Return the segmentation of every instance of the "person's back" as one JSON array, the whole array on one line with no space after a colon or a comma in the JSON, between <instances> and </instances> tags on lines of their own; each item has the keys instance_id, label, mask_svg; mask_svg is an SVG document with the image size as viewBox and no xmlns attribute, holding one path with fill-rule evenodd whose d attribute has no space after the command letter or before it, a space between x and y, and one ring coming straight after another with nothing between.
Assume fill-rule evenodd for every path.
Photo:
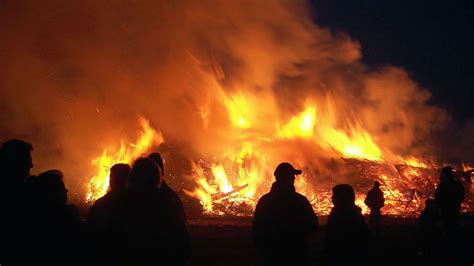
<instances>
[{"instance_id":1,"label":"person's back","mask_svg":"<svg viewBox=\"0 0 474 266\"><path fill-rule=\"evenodd\" d=\"M122 260L126 243L125 242L123 228L121 228L121 220L124 214L124 208L126 200L126 188L131 167L127 164L117 164L111 167L109 182L109 190L106 195L94 202L89 211L86 223L88 228L89 236L94 245L95 253L91 255L97 260L110 263Z\"/></svg>"},{"instance_id":2,"label":"person's back","mask_svg":"<svg viewBox=\"0 0 474 266\"><path fill-rule=\"evenodd\" d=\"M159 169L153 161L147 158L140 158L135 163L130 176L130 181L126 203L126 207L124 220L126 229L128 236L128 244L130 248L130 261L133 262L139 261L144 262L157 262L177 264L186 262L190 255L190 247L189 238L185 222L180 213L179 206L173 198L165 195L159 191L160 182L160 174Z\"/></svg>"},{"instance_id":3,"label":"person's back","mask_svg":"<svg viewBox=\"0 0 474 266\"><path fill-rule=\"evenodd\" d=\"M354 204L355 196L353 189L350 185L342 184L344 185L338 185L333 188L333 200L334 206L328 218L327 228L322 262L325 264L358 263L362 263L367 260L368 252L368 241L370 233L367 225L359 207Z\"/></svg>"},{"instance_id":4,"label":"person's back","mask_svg":"<svg viewBox=\"0 0 474 266\"><path fill-rule=\"evenodd\" d=\"M439 235L440 237L439 231L437 227L438 212L433 199L427 199L425 202L425 207L420 214L419 219L419 223L421 246L421 252L420 254L423 260L430 260L434 257L433 254Z\"/></svg>"},{"instance_id":5,"label":"person's back","mask_svg":"<svg viewBox=\"0 0 474 266\"><path fill-rule=\"evenodd\" d=\"M38 206L39 210L38 212L39 216L37 220L37 227L41 239L48 239L48 245L38 247L41 253L42 253L38 259L43 262L64 262L78 259L70 257L74 254L78 254L80 246L81 222L77 206L67 204L67 190L62 180L63 174L57 170L49 170L38 175L38 181L40 200ZM50 250L56 250L52 254Z\"/></svg>"},{"instance_id":6,"label":"person's back","mask_svg":"<svg viewBox=\"0 0 474 266\"><path fill-rule=\"evenodd\" d=\"M438 213L433 199L427 199L425 202L425 207L421 213L420 212L419 222L420 228L423 234L432 234L436 229L436 224L438 217Z\"/></svg>"},{"instance_id":7,"label":"person's back","mask_svg":"<svg viewBox=\"0 0 474 266\"><path fill-rule=\"evenodd\" d=\"M176 192L167 184L165 179L163 178L165 174L164 161L160 153L156 152L149 154L148 158L152 159L155 163L157 163L160 168L160 173L162 178L161 185L159 189L162 194L166 197L173 198L173 202L174 200L178 206L180 214L183 218L185 220L186 220L186 216L185 214L184 207L180 198Z\"/></svg>"},{"instance_id":8,"label":"person's back","mask_svg":"<svg viewBox=\"0 0 474 266\"><path fill-rule=\"evenodd\" d=\"M110 226L113 226L115 221L120 218L121 210L126 199L126 191L109 191L106 195L96 200L89 210L87 218L87 224L90 229L96 231L106 231L110 229Z\"/></svg>"},{"instance_id":9,"label":"person's back","mask_svg":"<svg viewBox=\"0 0 474 266\"><path fill-rule=\"evenodd\" d=\"M290 165L292 172L289 177L279 177L278 169L274 172L277 180L272 186L271 191L260 199L255 210L253 221L252 231L256 247L263 257L266 264L307 264L307 238L310 232L316 232L318 225L318 220L308 200L302 195L295 191L292 181L288 183L278 180L288 178L294 180L294 175L302 173Z\"/></svg>"},{"instance_id":10,"label":"person's back","mask_svg":"<svg viewBox=\"0 0 474 266\"><path fill-rule=\"evenodd\" d=\"M8 244L0 252L0 256L6 263L10 262L19 263L30 260L32 256L25 256L25 254L30 254L35 250L33 240L37 239L34 235L36 231L34 227L35 209L33 205L36 200L34 192L34 186L29 186L25 182L30 176L30 170L33 166L31 154L33 148L30 143L17 139L14 139L3 142L0 148L0 170L2 217L1 230L1 234L3 242Z\"/></svg>"},{"instance_id":11,"label":"person's back","mask_svg":"<svg viewBox=\"0 0 474 266\"><path fill-rule=\"evenodd\" d=\"M440 211L441 217L445 228L448 232L456 228L459 221L461 209L461 205L464 199L465 194L463 186L461 182L454 177L454 174L451 167L445 167L442 171L441 178L440 176L441 181L436 190L435 195L435 202Z\"/></svg>"},{"instance_id":12,"label":"person's back","mask_svg":"<svg viewBox=\"0 0 474 266\"><path fill-rule=\"evenodd\" d=\"M372 230L377 234L378 234L380 230L381 216L381 210L384 206L385 198L384 200L384 195L381 189L380 188L380 183L376 181L373 186L368 192L366 198L364 202L370 209L370 215L369 222Z\"/></svg>"}]
</instances>

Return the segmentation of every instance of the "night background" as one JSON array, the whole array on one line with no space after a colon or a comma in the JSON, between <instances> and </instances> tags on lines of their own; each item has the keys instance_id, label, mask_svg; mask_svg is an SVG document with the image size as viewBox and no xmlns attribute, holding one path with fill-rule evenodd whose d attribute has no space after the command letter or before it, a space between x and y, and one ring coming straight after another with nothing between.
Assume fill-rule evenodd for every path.
<instances>
[{"instance_id":1,"label":"night background","mask_svg":"<svg viewBox=\"0 0 474 266\"><path fill-rule=\"evenodd\" d=\"M473 100L474 64L474 5L472 1L428 1L418 0L414 1L404 0L393 1L359 0L351 1L331 0L312 0L316 21L321 24L331 27L334 31L341 30L348 33L362 44L363 61L373 67L389 64L405 68L415 81L432 92L432 103L444 106L458 123L463 123L472 120L474 109L472 105Z\"/></svg>"},{"instance_id":2,"label":"night background","mask_svg":"<svg viewBox=\"0 0 474 266\"><path fill-rule=\"evenodd\" d=\"M259 265L265 248L275 243L307 252L310 262L321 263L332 245L337 260L339 244L344 242L356 262L402 264L472 262L474 231L474 188L473 184L474 150L474 1L371 0L0 0L0 140L19 139L29 142L13 141L13 148L0 150L0 178L15 185L6 198L24 198L12 203L9 238L12 262L21 257L27 262L50 262L52 246L58 249L58 263L72 257L85 263L112 258L119 263L159 262L161 255L191 265ZM279 215L268 219L255 219L260 199L280 200L266 216ZM122 164L121 182L111 186L113 165ZM266 241L258 244L255 220L261 222ZM369 191L377 193L379 203L367 200ZM331 243L327 236L335 233L340 238ZM25 242L33 255L23 256ZM281 172L277 170L281 162L289 162ZM175 247L162 240L177 241ZM341 226L335 231L328 224Z\"/></svg>"},{"instance_id":3,"label":"night background","mask_svg":"<svg viewBox=\"0 0 474 266\"><path fill-rule=\"evenodd\" d=\"M361 43L363 56L362 61L370 67L376 68L387 64L399 66L407 70L411 77L421 86L428 89L432 94L431 103L441 106L450 113L452 119L445 131L437 136L437 140L440 145L438 152L448 154L447 158L453 158L467 150L471 150L474 145L472 135L474 131L473 113L474 49L473 51L474 39L472 33L474 29L474 5L472 1L426 1L422 0L412 1L408 0L392 1L360 0L353 1L331 0L311 0L317 23L327 26L336 31L342 30ZM460 139L463 143L460 148L456 148Z\"/></svg>"}]
</instances>

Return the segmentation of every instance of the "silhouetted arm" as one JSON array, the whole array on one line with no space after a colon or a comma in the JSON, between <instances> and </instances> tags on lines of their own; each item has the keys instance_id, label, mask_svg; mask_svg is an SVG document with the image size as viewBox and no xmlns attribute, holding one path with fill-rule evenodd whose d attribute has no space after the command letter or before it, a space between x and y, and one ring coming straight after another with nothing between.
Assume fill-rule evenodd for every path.
<instances>
[{"instance_id":1,"label":"silhouetted arm","mask_svg":"<svg viewBox=\"0 0 474 266\"><path fill-rule=\"evenodd\" d=\"M303 211L304 209L304 215L305 219L307 222L307 232L316 232L319 226L319 223L318 218L309 202L305 197L304 199L304 206Z\"/></svg>"},{"instance_id":2,"label":"silhouetted arm","mask_svg":"<svg viewBox=\"0 0 474 266\"><path fill-rule=\"evenodd\" d=\"M258 202L254 214L252 224L252 236L256 247L261 253L265 248L265 240L269 234L269 228L267 228L266 220L268 216L266 212L268 207L264 200L261 198Z\"/></svg>"}]
</instances>

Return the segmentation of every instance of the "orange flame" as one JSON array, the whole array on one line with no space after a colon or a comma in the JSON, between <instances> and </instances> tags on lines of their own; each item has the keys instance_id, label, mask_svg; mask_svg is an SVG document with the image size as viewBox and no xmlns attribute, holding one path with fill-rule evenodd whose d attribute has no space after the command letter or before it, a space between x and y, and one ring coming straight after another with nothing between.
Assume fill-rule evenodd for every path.
<instances>
[{"instance_id":1,"label":"orange flame","mask_svg":"<svg viewBox=\"0 0 474 266\"><path fill-rule=\"evenodd\" d=\"M141 126L141 135L135 143L127 145L122 141L120 147L114 152L110 152L106 148L101 155L92 160L92 165L97 166L97 174L90 178L87 188L86 202L90 203L101 197L107 192L109 185L109 175L110 167L118 163L125 163L130 164L138 157L142 155L150 149L154 145L159 145L164 141L161 133L154 130L150 125L148 120L139 117L139 122Z\"/></svg>"},{"instance_id":2,"label":"orange flame","mask_svg":"<svg viewBox=\"0 0 474 266\"><path fill-rule=\"evenodd\" d=\"M367 130L358 123L352 123L346 120L346 128L336 127L336 111L329 97L326 105L319 108L313 101L307 101L303 110L285 121L280 121L273 116L275 123L273 127L262 128L262 123L256 119L260 116L258 108L272 103L267 97L265 103L259 104L259 98L241 93L236 93L231 97L225 98L224 104L228 112L229 121L236 127L242 130L256 129L258 123L258 137L245 140L235 148L229 149L221 156L216 158L213 163L207 164L203 161L199 164L194 164L194 174L196 182L196 188L192 191L185 191L188 195L199 199L206 213L216 215L230 214L237 215L245 215L251 213L257 201L264 193L268 192L274 179L271 174L274 170L269 166L275 166L278 162L271 159L272 151L258 145L259 140L266 140L272 145L278 145L278 140L291 141L298 139L305 141L309 145L316 145L337 157L347 158L362 159L385 167L373 168L370 176L382 182L382 187L387 199L386 213L401 214L410 210L417 210L421 204L417 191L412 189L414 180L423 174L420 169L426 169L430 166L423 160L413 156L405 158L399 157L393 162L386 161L383 157L394 158L390 152L384 153ZM332 205L330 192L331 184L316 192L308 180L312 176L305 173L296 179L295 186L297 190L308 198L316 211L321 214L328 214ZM364 203L366 191L356 191L356 204L363 208L364 213L369 212ZM407 167L397 170L391 165L396 162Z\"/></svg>"}]
</instances>

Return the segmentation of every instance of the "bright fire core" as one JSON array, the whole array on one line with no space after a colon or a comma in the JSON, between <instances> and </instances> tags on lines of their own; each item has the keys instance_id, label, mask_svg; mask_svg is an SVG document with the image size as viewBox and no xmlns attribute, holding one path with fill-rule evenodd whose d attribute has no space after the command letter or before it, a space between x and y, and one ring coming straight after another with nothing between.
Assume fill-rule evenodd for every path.
<instances>
[{"instance_id":1,"label":"bright fire core","mask_svg":"<svg viewBox=\"0 0 474 266\"><path fill-rule=\"evenodd\" d=\"M386 198L386 206L383 210L385 214L402 215L413 215L421 210L423 198L431 197L437 181L437 166L430 164L426 160L412 156L406 157L395 155L377 144L373 136L356 121L344 121L345 123L336 123L336 112L329 96L326 106L318 106L315 102L307 101L302 110L285 119L277 119L277 114L263 114L276 123L260 122L259 107L255 97L247 101L243 92L235 95L225 95L222 102L228 113L228 128L232 141L220 154L210 159L192 159L192 173L190 174L194 189L182 189L186 195L198 199L207 215L251 215L258 199L269 190L274 180L273 173L274 168L280 161L288 161L303 169L303 175L296 178L295 186L297 191L307 197L318 214L328 214L331 208L331 187L340 182L349 183L354 186L357 195L356 202L367 213L367 208L363 202L365 194L374 181L379 181ZM89 182L87 198L87 202L91 202L106 193L108 185L108 170L114 163L130 163L137 157L149 152L151 148L163 142L162 134L152 129L146 119L141 119L141 135L136 143L128 146L122 143L117 151L104 150L102 155L92 161L99 171ZM328 162L336 162L336 169L324 170Z\"/></svg>"}]
</instances>

